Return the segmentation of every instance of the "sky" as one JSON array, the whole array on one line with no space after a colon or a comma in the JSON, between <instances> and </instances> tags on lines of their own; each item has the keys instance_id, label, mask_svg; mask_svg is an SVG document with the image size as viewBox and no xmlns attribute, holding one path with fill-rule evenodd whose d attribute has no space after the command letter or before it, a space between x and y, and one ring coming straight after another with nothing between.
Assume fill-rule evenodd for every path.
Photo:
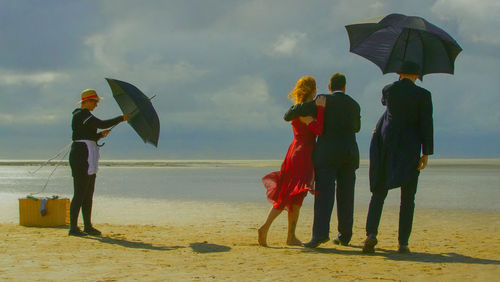
<instances>
[{"instance_id":1,"label":"sky","mask_svg":"<svg viewBox=\"0 0 500 282\"><path fill-rule=\"evenodd\" d=\"M145 144L126 122L117 126L105 140L106 144L101 150L101 159L283 159L293 136L291 126L283 120L283 115L292 104L287 95L301 76L312 75L316 79L319 93L327 93L328 77L336 71L347 76L347 93L361 105L362 128L357 138L362 158L367 158L371 133L384 108L380 102L381 88L397 79L396 73L383 75L377 66L362 57L349 52L349 40L344 26L365 19L396 13L423 17L448 32L464 48L455 61L455 74L431 74L417 84L431 91L434 107L435 158L500 158L500 94L498 88L500 76L500 2L496 0L402 0L374 1L362 0L296 1L292 0L134 1L14 1L0 0L0 159L48 159L71 142L71 115L83 89L94 88L104 99L93 113L99 118L106 119L122 114L104 78L110 77L132 83L149 96L157 95L152 101L160 118L161 130L158 148Z\"/></svg>"}]
</instances>

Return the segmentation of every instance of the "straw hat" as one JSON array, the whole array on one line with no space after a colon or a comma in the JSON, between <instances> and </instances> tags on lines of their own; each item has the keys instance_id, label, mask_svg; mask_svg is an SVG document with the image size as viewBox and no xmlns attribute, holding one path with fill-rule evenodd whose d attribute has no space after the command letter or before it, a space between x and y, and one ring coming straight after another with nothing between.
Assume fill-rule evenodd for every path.
<instances>
[{"instance_id":1,"label":"straw hat","mask_svg":"<svg viewBox=\"0 0 500 282\"><path fill-rule=\"evenodd\" d=\"M76 104L81 104L83 101L92 99L93 100L99 101L103 99L103 98L98 96L97 92L93 89L86 89L81 92L81 100Z\"/></svg>"}]
</instances>

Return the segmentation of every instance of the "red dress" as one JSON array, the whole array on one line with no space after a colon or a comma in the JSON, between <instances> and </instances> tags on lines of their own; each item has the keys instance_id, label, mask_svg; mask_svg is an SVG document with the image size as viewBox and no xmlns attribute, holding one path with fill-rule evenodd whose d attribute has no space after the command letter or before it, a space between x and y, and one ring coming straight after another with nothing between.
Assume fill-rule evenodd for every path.
<instances>
[{"instance_id":1,"label":"red dress","mask_svg":"<svg viewBox=\"0 0 500 282\"><path fill-rule=\"evenodd\" d=\"M293 205L301 205L308 191L313 192L314 188L314 168L312 160L312 153L314 149L316 141L316 135L321 135L323 130L324 112L324 107L317 106L317 116L315 120L307 125L301 122L298 117L291 122L294 134L294 139L291 144L279 171L273 172L263 177L262 181L267 191L267 197L269 201L273 203L273 208L292 210Z\"/></svg>"}]
</instances>

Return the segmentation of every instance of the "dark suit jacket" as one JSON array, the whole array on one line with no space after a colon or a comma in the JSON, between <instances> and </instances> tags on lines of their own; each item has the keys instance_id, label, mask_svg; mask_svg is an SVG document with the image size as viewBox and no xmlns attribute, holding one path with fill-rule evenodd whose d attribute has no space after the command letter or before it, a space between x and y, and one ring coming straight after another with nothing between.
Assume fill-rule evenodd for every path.
<instances>
[{"instance_id":1,"label":"dark suit jacket","mask_svg":"<svg viewBox=\"0 0 500 282\"><path fill-rule=\"evenodd\" d=\"M337 93L324 95L327 97L326 103L323 133L318 138L316 146L313 155L313 160L315 168L334 166L338 167L343 166L349 166L356 170L359 166L359 151L356 140L355 133L359 132L360 128L360 106L354 99L342 92L335 92ZM284 117L285 121L290 121L300 116L316 116L317 109L314 101L292 106L287 112Z\"/></svg>"},{"instance_id":2,"label":"dark suit jacket","mask_svg":"<svg viewBox=\"0 0 500 282\"><path fill-rule=\"evenodd\" d=\"M383 89L382 104L386 106L386 110L380 119L373 134L370 146L370 182L371 190L383 188L389 189L401 186L419 174L418 167L421 152L426 155L433 155L433 132L432 101L430 92L416 85L410 79L403 79L388 85Z\"/></svg>"}]
</instances>

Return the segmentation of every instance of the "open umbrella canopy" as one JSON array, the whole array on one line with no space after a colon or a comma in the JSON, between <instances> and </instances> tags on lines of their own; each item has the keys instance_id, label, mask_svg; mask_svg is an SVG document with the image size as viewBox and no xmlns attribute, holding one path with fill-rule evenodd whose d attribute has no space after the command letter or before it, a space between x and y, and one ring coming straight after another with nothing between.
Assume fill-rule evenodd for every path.
<instances>
[{"instance_id":1,"label":"open umbrella canopy","mask_svg":"<svg viewBox=\"0 0 500 282\"><path fill-rule=\"evenodd\" d=\"M160 127L158 116L149 98L142 93L138 88L126 82L114 79L106 78L107 81L112 91L114 98L124 114L131 114L131 117L127 121L143 140L145 143L149 143L157 147L158 143Z\"/></svg>"},{"instance_id":2,"label":"open umbrella canopy","mask_svg":"<svg viewBox=\"0 0 500 282\"><path fill-rule=\"evenodd\" d=\"M403 62L412 62L418 65L421 76L431 73L454 73L454 63L455 59L462 49L454 39L447 33L443 30L420 17L397 14L391 14L386 16L367 20L346 26L350 42L350 51L363 57L373 62L381 69L384 74L394 72L400 72Z\"/></svg>"}]
</instances>

